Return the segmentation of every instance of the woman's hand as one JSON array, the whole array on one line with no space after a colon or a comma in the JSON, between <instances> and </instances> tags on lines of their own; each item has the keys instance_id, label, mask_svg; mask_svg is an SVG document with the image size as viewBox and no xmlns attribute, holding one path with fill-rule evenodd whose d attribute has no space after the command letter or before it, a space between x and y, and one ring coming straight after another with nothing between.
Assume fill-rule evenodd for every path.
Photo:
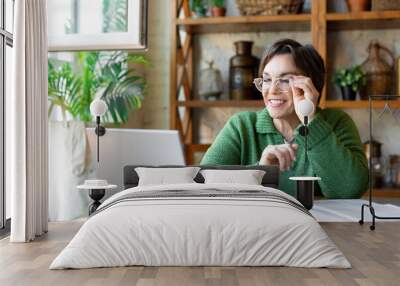
<instances>
[{"instance_id":1,"label":"woman's hand","mask_svg":"<svg viewBox=\"0 0 400 286\"><path fill-rule=\"evenodd\" d=\"M297 144L282 144L278 145L268 145L264 150L261 156L259 163L261 165L279 165L280 170L283 171L289 170L291 168L292 164L296 159L296 153L298 146Z\"/></svg>"},{"instance_id":2,"label":"woman's hand","mask_svg":"<svg viewBox=\"0 0 400 286\"><path fill-rule=\"evenodd\" d=\"M301 122L303 123L304 118L303 117L298 110L298 103L302 100L307 99L313 103L314 109L313 113L308 116L309 122L313 119L318 103L319 92L316 89L312 81L309 77L303 76L293 76L291 82L293 97L295 111Z\"/></svg>"}]
</instances>

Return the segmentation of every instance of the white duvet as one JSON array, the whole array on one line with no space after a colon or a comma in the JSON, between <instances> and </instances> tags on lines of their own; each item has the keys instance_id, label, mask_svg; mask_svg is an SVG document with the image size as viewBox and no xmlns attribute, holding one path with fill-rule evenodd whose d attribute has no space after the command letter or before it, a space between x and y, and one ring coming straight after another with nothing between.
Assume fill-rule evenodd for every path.
<instances>
[{"instance_id":1,"label":"white duvet","mask_svg":"<svg viewBox=\"0 0 400 286\"><path fill-rule=\"evenodd\" d=\"M136 265L155 266L279 266L349 268L350 264L313 217L288 204L254 198L216 198L212 197L158 198L124 201L104 207L112 201L134 192L177 190L201 190L213 188L220 190L261 190L280 195L297 202L294 198L278 190L261 186L230 184L180 184L174 185L137 187L120 192L107 200L100 206L103 210L89 218L72 240L51 264L49 269L105 267Z\"/></svg>"}]
</instances>

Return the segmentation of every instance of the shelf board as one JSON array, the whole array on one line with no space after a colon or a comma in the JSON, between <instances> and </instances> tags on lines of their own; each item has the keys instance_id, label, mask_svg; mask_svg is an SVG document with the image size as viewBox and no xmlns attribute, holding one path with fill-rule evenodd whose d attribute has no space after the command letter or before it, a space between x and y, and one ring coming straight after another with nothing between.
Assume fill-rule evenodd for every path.
<instances>
[{"instance_id":1,"label":"shelf board","mask_svg":"<svg viewBox=\"0 0 400 286\"><path fill-rule=\"evenodd\" d=\"M324 108L342 108L347 109L345 108L352 109L365 109L369 108L369 101L367 100L343 101L345 100L326 100L325 103ZM380 109L380 108L384 108L386 102L390 102L390 107L396 108L400 108L400 100L396 100L386 101L382 100L377 100L372 102L373 103L372 107Z\"/></svg>"},{"instance_id":2,"label":"shelf board","mask_svg":"<svg viewBox=\"0 0 400 286\"><path fill-rule=\"evenodd\" d=\"M178 101L178 106L182 106L190 108L200 108L221 107L246 108L262 108L265 106L263 101L261 99L259 100L216 100L214 101L200 100Z\"/></svg>"},{"instance_id":3,"label":"shelf board","mask_svg":"<svg viewBox=\"0 0 400 286\"><path fill-rule=\"evenodd\" d=\"M216 101L199 100L179 101L176 103L180 106L191 108L213 108L211 107L220 108L264 108L264 103L261 99L259 100L214 100ZM322 108L332 108L355 109L369 109L369 101L367 100L343 101L345 100L327 100ZM400 100L393 100L389 101L379 100L375 100L373 103L373 108L384 108L385 103L389 102L391 107L396 108L400 108Z\"/></svg>"},{"instance_id":4,"label":"shelf board","mask_svg":"<svg viewBox=\"0 0 400 286\"><path fill-rule=\"evenodd\" d=\"M366 11L357 13L351 12L353 13L327 13L326 16L326 20L329 21L347 21L368 20L381 20L396 19L400 19L400 10L392 10L390 11Z\"/></svg>"},{"instance_id":5,"label":"shelf board","mask_svg":"<svg viewBox=\"0 0 400 286\"><path fill-rule=\"evenodd\" d=\"M186 107L191 108L236 108L264 108L264 103L261 99L259 100L214 100L216 101L199 100L179 101L177 102L178 106ZM322 108L331 108L354 109L369 109L369 101L367 100L343 101L345 100L327 100ZM388 102L390 103L390 107L396 108L400 108L400 100L393 100L387 101L381 100L374 100L373 103L373 108L379 109L384 108L385 104Z\"/></svg>"},{"instance_id":6,"label":"shelf board","mask_svg":"<svg viewBox=\"0 0 400 286\"><path fill-rule=\"evenodd\" d=\"M382 198L400 198L400 188L379 188L381 189L375 188L377 189L373 189L372 193L372 197L375 198L379 197ZM368 190L365 194L364 192L363 198L368 198L369 194Z\"/></svg>"},{"instance_id":7,"label":"shelf board","mask_svg":"<svg viewBox=\"0 0 400 286\"><path fill-rule=\"evenodd\" d=\"M394 10L392 11L367 11L356 13L330 13L326 14L326 19L328 26L328 30L342 30L365 29L391 29L400 27L400 10Z\"/></svg>"},{"instance_id":8,"label":"shelf board","mask_svg":"<svg viewBox=\"0 0 400 286\"><path fill-rule=\"evenodd\" d=\"M176 19L175 24L190 33L208 33L231 32L283 31L288 30L295 30L306 31L310 30L311 14L295 14L293 15L276 15L254 16L232 16L220 17L186 18ZM367 11L356 13L326 13L326 20L328 24L328 28L332 30L361 29L375 29L396 28L400 28L400 10L394 10L392 11Z\"/></svg>"},{"instance_id":9,"label":"shelf board","mask_svg":"<svg viewBox=\"0 0 400 286\"><path fill-rule=\"evenodd\" d=\"M238 16L216 17L207 17L194 19L190 18L176 19L175 24L190 33L209 33L232 32L246 32L269 31L275 31L296 30L305 31L310 30L311 14L296 14L294 15L279 15L257 16ZM296 26L292 24L296 22Z\"/></svg>"}]
</instances>

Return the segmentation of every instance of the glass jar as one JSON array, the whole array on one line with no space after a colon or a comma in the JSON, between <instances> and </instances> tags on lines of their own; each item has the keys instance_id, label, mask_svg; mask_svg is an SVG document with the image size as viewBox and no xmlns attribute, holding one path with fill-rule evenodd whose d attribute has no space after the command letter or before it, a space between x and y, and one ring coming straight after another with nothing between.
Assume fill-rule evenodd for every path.
<instances>
[{"instance_id":1,"label":"glass jar","mask_svg":"<svg viewBox=\"0 0 400 286\"><path fill-rule=\"evenodd\" d=\"M220 70L213 67L214 61L207 62L208 67L200 71L199 90L199 95L203 98L207 100L218 100L223 92L223 81L222 76Z\"/></svg>"},{"instance_id":2,"label":"glass jar","mask_svg":"<svg viewBox=\"0 0 400 286\"><path fill-rule=\"evenodd\" d=\"M380 157L375 157L371 158L371 159L373 183L373 188L382 188L384 185L384 166L382 161Z\"/></svg>"},{"instance_id":3,"label":"glass jar","mask_svg":"<svg viewBox=\"0 0 400 286\"><path fill-rule=\"evenodd\" d=\"M400 188L400 155L390 155L389 157L389 161L390 181L390 185L393 187Z\"/></svg>"}]
</instances>

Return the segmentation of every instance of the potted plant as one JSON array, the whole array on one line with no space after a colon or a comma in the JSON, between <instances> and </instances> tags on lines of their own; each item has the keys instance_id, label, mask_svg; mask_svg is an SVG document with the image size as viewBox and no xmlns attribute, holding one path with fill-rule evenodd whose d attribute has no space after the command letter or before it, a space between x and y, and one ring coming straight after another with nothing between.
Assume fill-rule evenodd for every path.
<instances>
[{"instance_id":1,"label":"potted plant","mask_svg":"<svg viewBox=\"0 0 400 286\"><path fill-rule=\"evenodd\" d=\"M189 4L192 16L192 18L196 18L205 17L207 9L206 10L205 0L190 0L190 2Z\"/></svg>"},{"instance_id":2,"label":"potted plant","mask_svg":"<svg viewBox=\"0 0 400 286\"><path fill-rule=\"evenodd\" d=\"M90 105L94 98L102 98L108 104L108 111L101 119L102 123L117 125L127 122L129 116L135 108L140 108L146 89L146 78L135 69L149 64L145 56L129 54L122 51L109 52L103 51L94 51L92 52L77 52L65 54L57 54L49 53L48 67L49 145L49 205L49 220L70 220L86 215L89 201L87 194L76 191L76 186L82 184L87 178L96 176L96 165L92 157L86 127L94 125L94 119L90 112ZM103 23L102 32L125 31L128 24L126 15L127 9L127 0L103 0ZM70 18L66 23L65 28L66 35L72 33L72 27L77 24Z\"/></svg>"},{"instance_id":3,"label":"potted plant","mask_svg":"<svg viewBox=\"0 0 400 286\"><path fill-rule=\"evenodd\" d=\"M106 52L80 52L76 53L76 61L74 64L70 62L57 63L57 60L50 58L48 62L49 110L49 116L56 105L60 108L64 121L68 113L70 118L81 121L86 124L93 122L89 107L95 97L99 97L107 103L109 110L102 120L119 125L128 121L128 116L133 109L140 107L146 87L146 82L145 78L137 74L136 70L130 66L133 64L148 65L148 60L142 55L130 55L120 51L108 53Z\"/></svg>"},{"instance_id":4,"label":"potted plant","mask_svg":"<svg viewBox=\"0 0 400 286\"><path fill-rule=\"evenodd\" d=\"M221 17L225 16L226 12L225 4L225 0L211 0L210 6L211 8L211 15L214 17Z\"/></svg>"},{"instance_id":5,"label":"potted plant","mask_svg":"<svg viewBox=\"0 0 400 286\"><path fill-rule=\"evenodd\" d=\"M340 69L335 72L334 77L334 82L340 87L342 94L343 100L355 100L357 91L359 91L366 83L366 77L362 70L360 65L357 65L347 69Z\"/></svg>"},{"instance_id":6,"label":"potted plant","mask_svg":"<svg viewBox=\"0 0 400 286\"><path fill-rule=\"evenodd\" d=\"M96 177L96 164L91 154L86 127L94 125L94 119L90 112L90 105L94 98L101 98L108 104L108 112L101 118L102 122L118 125L128 121L128 117L134 109L140 107L146 88L146 79L137 72L133 67L139 65L147 65L147 59L141 55L129 55L124 52L82 52L74 53L71 61L61 61L56 58L49 58L48 65L49 137L49 200L53 203L49 204L49 217L51 221L76 219L87 214L88 197L85 193L76 191L76 186L82 184L87 178ZM58 203L62 201L62 208Z\"/></svg>"}]
</instances>

